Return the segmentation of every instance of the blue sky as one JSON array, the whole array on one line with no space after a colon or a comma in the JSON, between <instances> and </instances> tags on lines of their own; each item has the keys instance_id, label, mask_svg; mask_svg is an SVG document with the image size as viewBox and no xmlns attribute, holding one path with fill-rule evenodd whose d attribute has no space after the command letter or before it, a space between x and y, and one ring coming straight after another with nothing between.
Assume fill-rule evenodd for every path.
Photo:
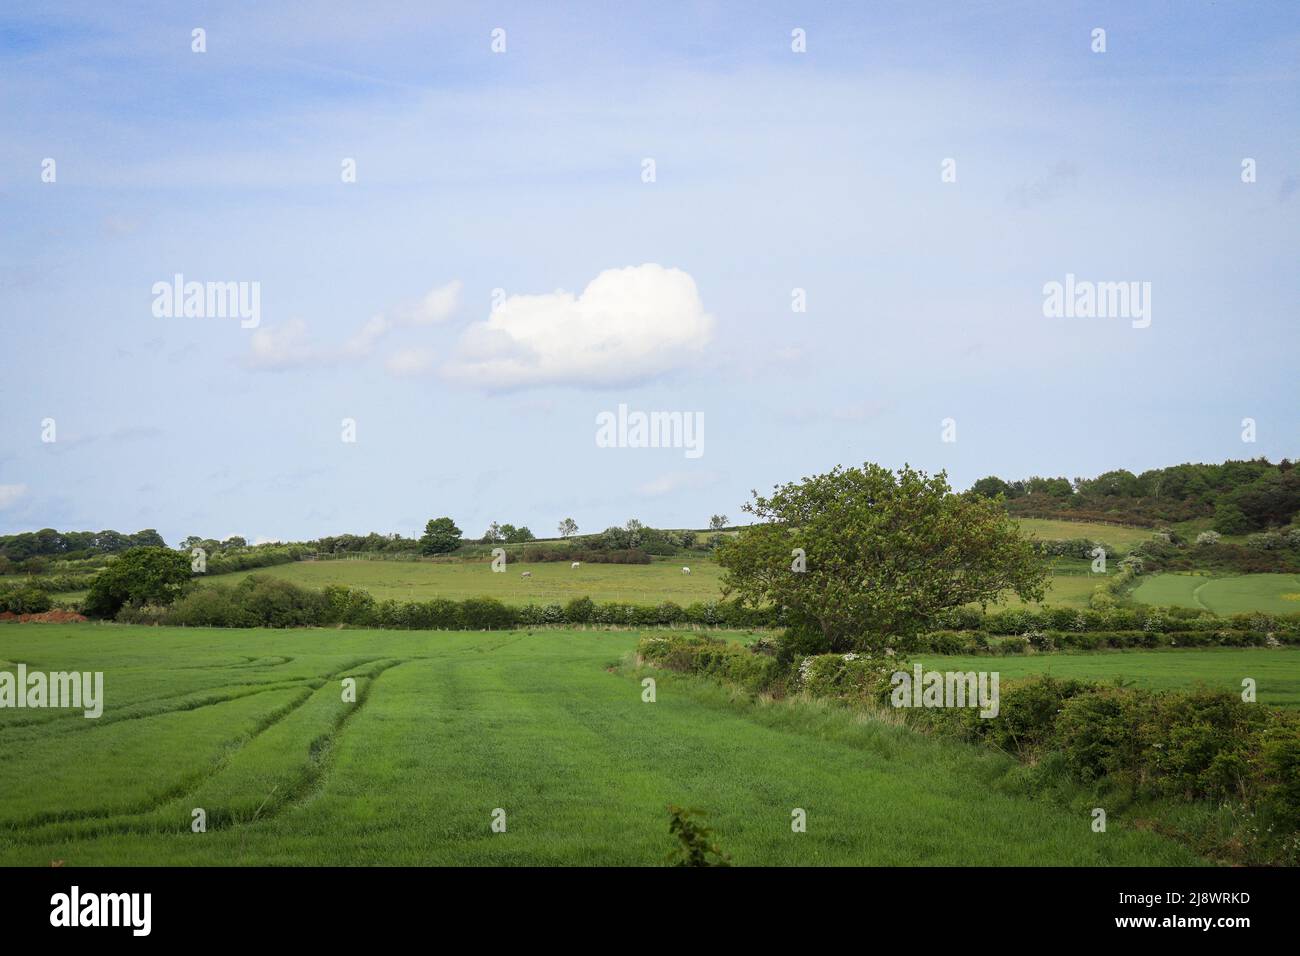
<instances>
[{"instance_id":1,"label":"blue sky","mask_svg":"<svg viewBox=\"0 0 1300 956\"><path fill-rule=\"evenodd\" d=\"M1200 460L1300 454L1297 390L1300 295L1300 8L1292 3L907 4L267 4L48 4L0 13L0 342L0 531L156 527L171 544L188 534L293 540L346 531L417 532L427 518L448 513L473 536L497 519L549 534L566 515L591 531L635 517L655 526L702 526L715 511L736 517L750 490L862 460L946 470L959 488L982 476L1083 475ZM1151 326L1137 329L1125 318L1045 318L1042 288L1065 278L1151 282ZM705 450L597 447L595 416L619 406L702 414ZM261 320L154 316L152 286L179 273L190 280L259 283ZM1257 420L1257 443L1241 442L1244 417ZM791 52L792 29L806 30L807 53ZM807 312L791 311L792 289L806 289ZM1106 53L1090 50L1093 28L1106 29ZM1240 181L1244 157L1256 160L1257 182ZM191 51L193 28L206 30L207 52ZM356 420L356 443L341 441L342 419ZM956 442L941 442L942 419L956 420ZM957 182L940 181L945 158L956 159ZM491 52L493 29L506 30L506 52ZM356 160L356 182L341 181L343 159ZM56 160L56 182L42 182L43 159ZM656 181L642 182L643 159L654 158ZM56 421L56 441L42 441L42 420Z\"/></svg>"}]
</instances>

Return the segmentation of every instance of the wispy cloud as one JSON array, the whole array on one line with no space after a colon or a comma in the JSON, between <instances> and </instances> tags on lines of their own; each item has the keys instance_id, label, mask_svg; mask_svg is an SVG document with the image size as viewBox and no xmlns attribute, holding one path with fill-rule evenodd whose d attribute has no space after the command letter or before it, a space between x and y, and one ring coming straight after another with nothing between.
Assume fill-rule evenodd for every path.
<instances>
[{"instance_id":1,"label":"wispy cloud","mask_svg":"<svg viewBox=\"0 0 1300 956\"><path fill-rule=\"evenodd\" d=\"M399 305L385 313L376 314L364 322L357 332L339 346L322 346L311 341L307 323L301 319L293 319L282 325L259 328L252 335L248 353L244 357L244 364L251 369L275 370L328 366L361 360L369 356L380 342L396 329L407 326L423 326L444 322L458 309L463 285L459 279L435 288L418 299ZM398 374L408 374L409 359L390 359L387 366Z\"/></svg>"}]
</instances>

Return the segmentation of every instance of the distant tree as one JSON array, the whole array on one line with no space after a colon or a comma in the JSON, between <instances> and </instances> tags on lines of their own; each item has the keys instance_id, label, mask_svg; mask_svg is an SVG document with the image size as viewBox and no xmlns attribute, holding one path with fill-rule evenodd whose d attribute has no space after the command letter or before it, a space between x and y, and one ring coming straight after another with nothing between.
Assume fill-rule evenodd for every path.
<instances>
[{"instance_id":1,"label":"distant tree","mask_svg":"<svg viewBox=\"0 0 1300 956\"><path fill-rule=\"evenodd\" d=\"M601 537L604 547L611 550L623 550L631 547L631 535L626 529L616 526L611 526L602 533Z\"/></svg>"},{"instance_id":2,"label":"distant tree","mask_svg":"<svg viewBox=\"0 0 1300 956\"><path fill-rule=\"evenodd\" d=\"M129 537L129 547L166 547L165 541L159 533L154 529L144 529Z\"/></svg>"},{"instance_id":3,"label":"distant tree","mask_svg":"<svg viewBox=\"0 0 1300 956\"><path fill-rule=\"evenodd\" d=\"M716 532L724 530L729 525L729 520L726 515L716 514L709 519L709 529Z\"/></svg>"},{"instance_id":4,"label":"distant tree","mask_svg":"<svg viewBox=\"0 0 1300 956\"><path fill-rule=\"evenodd\" d=\"M1236 535L1243 534L1251 530L1251 523L1238 505L1226 501L1217 506L1214 516L1214 530L1221 535Z\"/></svg>"},{"instance_id":5,"label":"distant tree","mask_svg":"<svg viewBox=\"0 0 1300 956\"><path fill-rule=\"evenodd\" d=\"M1054 478L1035 477L1030 478L1027 483L1029 493L1039 493L1058 498L1070 498L1074 493L1073 484L1067 479L1062 477Z\"/></svg>"},{"instance_id":6,"label":"distant tree","mask_svg":"<svg viewBox=\"0 0 1300 956\"><path fill-rule=\"evenodd\" d=\"M223 549L236 548L242 548L247 547L247 542L245 538L241 536L231 536L223 542L221 546Z\"/></svg>"},{"instance_id":7,"label":"distant tree","mask_svg":"<svg viewBox=\"0 0 1300 956\"><path fill-rule=\"evenodd\" d=\"M454 550L460 545L461 531L450 517L441 517L436 519L430 519L426 524L420 543L421 552L426 555L446 553Z\"/></svg>"},{"instance_id":8,"label":"distant tree","mask_svg":"<svg viewBox=\"0 0 1300 956\"><path fill-rule=\"evenodd\" d=\"M66 540L63 535L54 529L46 528L36 532L36 553L43 555L50 556L59 554L66 550Z\"/></svg>"},{"instance_id":9,"label":"distant tree","mask_svg":"<svg viewBox=\"0 0 1300 956\"><path fill-rule=\"evenodd\" d=\"M503 526L503 532L506 527L512 528L506 535L506 539L507 543L522 543L535 540L535 536L527 526L521 526L517 528L509 526Z\"/></svg>"},{"instance_id":10,"label":"distant tree","mask_svg":"<svg viewBox=\"0 0 1300 956\"><path fill-rule=\"evenodd\" d=\"M1286 525L1300 510L1300 474L1290 470L1262 477L1236 489L1232 492L1229 502L1238 507L1245 516L1253 529L1260 529L1275 525Z\"/></svg>"},{"instance_id":11,"label":"distant tree","mask_svg":"<svg viewBox=\"0 0 1300 956\"><path fill-rule=\"evenodd\" d=\"M505 540L502 527L497 522L493 522L486 531L481 539L481 543L488 544L501 542Z\"/></svg>"},{"instance_id":12,"label":"distant tree","mask_svg":"<svg viewBox=\"0 0 1300 956\"><path fill-rule=\"evenodd\" d=\"M559 533L563 538L567 538L577 533L578 529L578 525L573 518L569 517L560 522L558 529Z\"/></svg>"},{"instance_id":13,"label":"distant tree","mask_svg":"<svg viewBox=\"0 0 1300 956\"><path fill-rule=\"evenodd\" d=\"M130 540L128 536L114 530L102 530L95 535L94 544L95 549L102 553L118 553L126 550L130 545Z\"/></svg>"},{"instance_id":14,"label":"distant tree","mask_svg":"<svg viewBox=\"0 0 1300 956\"><path fill-rule=\"evenodd\" d=\"M994 476L990 476L977 480L970 489L973 494L986 498L994 498L999 495L1010 497L1011 486L1001 478Z\"/></svg>"},{"instance_id":15,"label":"distant tree","mask_svg":"<svg viewBox=\"0 0 1300 956\"><path fill-rule=\"evenodd\" d=\"M112 618L123 606L164 605L172 603L191 579L190 559L186 554L163 547L142 547L127 550L94 577L82 607L89 616Z\"/></svg>"}]
</instances>

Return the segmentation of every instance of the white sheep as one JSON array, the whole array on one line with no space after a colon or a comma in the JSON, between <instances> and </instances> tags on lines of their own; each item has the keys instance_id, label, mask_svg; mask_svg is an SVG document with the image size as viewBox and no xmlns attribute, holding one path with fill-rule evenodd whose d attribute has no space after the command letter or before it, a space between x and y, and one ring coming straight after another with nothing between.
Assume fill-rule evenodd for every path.
<instances>
[{"instance_id":1,"label":"white sheep","mask_svg":"<svg viewBox=\"0 0 1300 956\"><path fill-rule=\"evenodd\" d=\"M532 572L528 571L521 572L521 578L529 578L532 576Z\"/></svg>"},{"instance_id":2,"label":"white sheep","mask_svg":"<svg viewBox=\"0 0 1300 956\"><path fill-rule=\"evenodd\" d=\"M691 574L691 569L685 566L681 568L681 573L687 575Z\"/></svg>"},{"instance_id":3,"label":"white sheep","mask_svg":"<svg viewBox=\"0 0 1300 956\"><path fill-rule=\"evenodd\" d=\"M574 562L570 565L572 569L576 569L580 567L581 562Z\"/></svg>"}]
</instances>

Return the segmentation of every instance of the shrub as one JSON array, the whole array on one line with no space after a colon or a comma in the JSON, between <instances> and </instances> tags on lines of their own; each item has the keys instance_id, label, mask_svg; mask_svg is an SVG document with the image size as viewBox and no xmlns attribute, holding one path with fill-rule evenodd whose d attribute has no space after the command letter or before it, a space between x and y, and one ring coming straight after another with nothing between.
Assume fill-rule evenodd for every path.
<instances>
[{"instance_id":1,"label":"shrub","mask_svg":"<svg viewBox=\"0 0 1300 956\"><path fill-rule=\"evenodd\" d=\"M0 611L7 611L16 614L22 614L43 613L50 610L53 605L50 595L43 589L28 585L23 586L0 593Z\"/></svg>"},{"instance_id":2,"label":"shrub","mask_svg":"<svg viewBox=\"0 0 1300 956\"><path fill-rule=\"evenodd\" d=\"M891 676L899 667L892 661L849 652L845 654L828 654L804 658L798 669L798 685L801 690L813 696L866 701L881 701L888 698L891 687Z\"/></svg>"},{"instance_id":3,"label":"shrub","mask_svg":"<svg viewBox=\"0 0 1300 956\"><path fill-rule=\"evenodd\" d=\"M516 622L516 612L498 600L488 597L467 599L460 604L460 616L462 625L469 629L484 630L508 628Z\"/></svg>"},{"instance_id":4,"label":"shrub","mask_svg":"<svg viewBox=\"0 0 1300 956\"><path fill-rule=\"evenodd\" d=\"M271 627L287 627L320 625L328 619L326 596L322 593L305 589L287 581L254 575L241 581L234 590L233 598L243 616L251 618L257 625Z\"/></svg>"},{"instance_id":5,"label":"shrub","mask_svg":"<svg viewBox=\"0 0 1300 956\"><path fill-rule=\"evenodd\" d=\"M565 620L570 623L583 624L590 622L593 617L595 609L594 602L588 597L571 599L565 607L564 614Z\"/></svg>"},{"instance_id":6,"label":"shrub","mask_svg":"<svg viewBox=\"0 0 1300 956\"><path fill-rule=\"evenodd\" d=\"M669 855L668 862L677 867L730 867L730 856L722 851L713 838L713 830L696 821L698 811L685 809L669 804L668 809L671 817L669 832L679 841L675 851Z\"/></svg>"}]
</instances>

